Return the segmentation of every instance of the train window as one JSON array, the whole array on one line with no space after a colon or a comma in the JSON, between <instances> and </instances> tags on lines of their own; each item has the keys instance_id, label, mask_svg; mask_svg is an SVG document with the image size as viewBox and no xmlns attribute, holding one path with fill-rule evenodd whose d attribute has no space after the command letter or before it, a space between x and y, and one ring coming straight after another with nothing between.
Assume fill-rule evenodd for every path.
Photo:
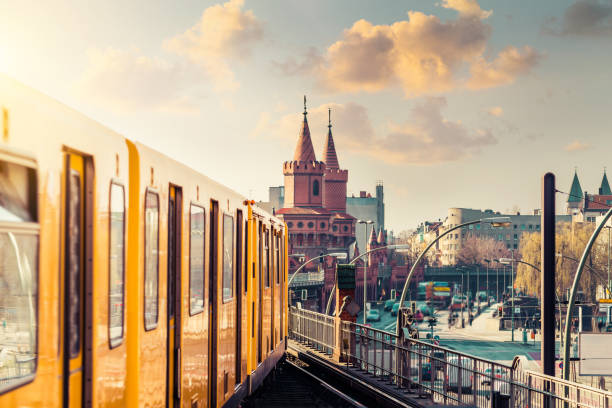
<instances>
[{"instance_id":1,"label":"train window","mask_svg":"<svg viewBox=\"0 0 612 408\"><path fill-rule=\"evenodd\" d=\"M112 182L110 192L110 211L109 262L109 340L111 347L115 347L121 343L123 336L124 310L124 279L125 213L125 197L124 186Z\"/></svg>"},{"instance_id":2,"label":"train window","mask_svg":"<svg viewBox=\"0 0 612 408\"><path fill-rule=\"evenodd\" d=\"M0 379L0 393L32 379L36 369L37 347L38 242L38 228L36 212L36 203L37 191L35 170L16 164L0 161Z\"/></svg>"},{"instance_id":3,"label":"train window","mask_svg":"<svg viewBox=\"0 0 612 408\"><path fill-rule=\"evenodd\" d=\"M276 237L276 243L275 247L276 257L276 284L278 285L280 282L280 271L281 267L280 250L280 231L279 233Z\"/></svg>"},{"instance_id":4,"label":"train window","mask_svg":"<svg viewBox=\"0 0 612 408\"><path fill-rule=\"evenodd\" d=\"M264 233L264 242L263 244L264 248L263 261L264 269L263 267L265 282L265 287L270 287L270 261L269 263L270 257L270 250L269 246L270 246L269 232L267 229Z\"/></svg>"},{"instance_id":5,"label":"train window","mask_svg":"<svg viewBox=\"0 0 612 408\"><path fill-rule=\"evenodd\" d=\"M194 315L203 311L204 305L204 257L205 243L204 239L205 229L205 213L203 208L195 205L191 205L190 218L190 310L190 315Z\"/></svg>"},{"instance_id":6,"label":"train window","mask_svg":"<svg viewBox=\"0 0 612 408\"><path fill-rule=\"evenodd\" d=\"M144 318L145 330L152 330L157 326L158 316L158 289L159 235L159 198L157 193L147 191L145 198L145 235L144 239L145 243L144 300Z\"/></svg>"},{"instance_id":7,"label":"train window","mask_svg":"<svg viewBox=\"0 0 612 408\"><path fill-rule=\"evenodd\" d=\"M223 265L222 288L223 303L229 300L233 297L233 240L234 218L230 215L224 213L223 222Z\"/></svg>"}]
</instances>

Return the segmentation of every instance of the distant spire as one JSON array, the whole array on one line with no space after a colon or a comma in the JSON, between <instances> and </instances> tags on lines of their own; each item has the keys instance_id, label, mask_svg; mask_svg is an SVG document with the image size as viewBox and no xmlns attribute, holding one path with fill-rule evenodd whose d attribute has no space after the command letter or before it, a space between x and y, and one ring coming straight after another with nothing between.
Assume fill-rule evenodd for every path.
<instances>
[{"instance_id":1,"label":"distant spire","mask_svg":"<svg viewBox=\"0 0 612 408\"><path fill-rule=\"evenodd\" d=\"M370 246L374 244L377 244L375 229L376 228L372 228L369 241Z\"/></svg>"},{"instance_id":2,"label":"distant spire","mask_svg":"<svg viewBox=\"0 0 612 408\"><path fill-rule=\"evenodd\" d=\"M377 239L379 244L381 244L381 245L385 243L385 239L384 234L382 227L381 227L379 231L378 239Z\"/></svg>"},{"instance_id":3,"label":"distant spire","mask_svg":"<svg viewBox=\"0 0 612 408\"><path fill-rule=\"evenodd\" d=\"M293 161L302 161L309 162L316 161L316 158L310 135L307 119L306 96L304 94L304 111L303 113L304 117L297 145L294 154Z\"/></svg>"},{"instance_id":4,"label":"distant spire","mask_svg":"<svg viewBox=\"0 0 612 408\"><path fill-rule=\"evenodd\" d=\"M325 143L324 150L324 156L323 160L325 163L327 168L335 169L339 169L339 164L336 152L331 129L332 128L331 121L331 108L328 108L328 136Z\"/></svg>"},{"instance_id":5,"label":"distant spire","mask_svg":"<svg viewBox=\"0 0 612 408\"><path fill-rule=\"evenodd\" d=\"M603 178L601 183L600 192L601 195L612 195L612 193L607 177L606 173L606 169L604 166L604 173Z\"/></svg>"},{"instance_id":6,"label":"distant spire","mask_svg":"<svg viewBox=\"0 0 612 408\"><path fill-rule=\"evenodd\" d=\"M568 198L567 202L581 202L583 197L583 192L581 188L579 180L578 179L577 172L575 169L575 172L570 191L570 194Z\"/></svg>"}]
</instances>

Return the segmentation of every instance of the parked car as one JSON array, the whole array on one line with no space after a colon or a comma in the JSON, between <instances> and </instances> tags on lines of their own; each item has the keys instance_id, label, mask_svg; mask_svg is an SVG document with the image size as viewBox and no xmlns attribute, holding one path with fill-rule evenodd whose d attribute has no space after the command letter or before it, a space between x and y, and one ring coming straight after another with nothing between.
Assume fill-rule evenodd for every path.
<instances>
[{"instance_id":1,"label":"parked car","mask_svg":"<svg viewBox=\"0 0 612 408\"><path fill-rule=\"evenodd\" d=\"M396 317L399 309L399 301L394 303L392 308L391 311L391 315ZM404 307L408 307L410 306L410 302L408 301L404 301Z\"/></svg>"},{"instance_id":2,"label":"parked car","mask_svg":"<svg viewBox=\"0 0 612 408\"><path fill-rule=\"evenodd\" d=\"M420 310L416 310L416 312L414 316L415 321L418 323L419 323L423 322L424 318L424 317L423 313Z\"/></svg>"},{"instance_id":3,"label":"parked car","mask_svg":"<svg viewBox=\"0 0 612 408\"><path fill-rule=\"evenodd\" d=\"M366 321L380 321L380 314L378 310L376 309L371 309L367 312L366 317Z\"/></svg>"},{"instance_id":4,"label":"parked car","mask_svg":"<svg viewBox=\"0 0 612 408\"><path fill-rule=\"evenodd\" d=\"M385 302L384 307L384 311L391 311L393 307L393 306L396 302L396 300L394 299L390 299L386 301Z\"/></svg>"},{"instance_id":5,"label":"parked car","mask_svg":"<svg viewBox=\"0 0 612 408\"><path fill-rule=\"evenodd\" d=\"M467 307L466 306L467 299L465 295L456 295L454 296L453 296L451 301L450 308L451 311L461 309L463 303L463 307Z\"/></svg>"}]
</instances>

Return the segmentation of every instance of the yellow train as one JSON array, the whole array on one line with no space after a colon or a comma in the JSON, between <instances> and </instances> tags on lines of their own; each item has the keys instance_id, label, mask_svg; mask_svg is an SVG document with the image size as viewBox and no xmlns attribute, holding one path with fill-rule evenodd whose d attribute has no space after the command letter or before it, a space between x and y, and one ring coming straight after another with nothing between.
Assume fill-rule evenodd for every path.
<instances>
[{"instance_id":1,"label":"yellow train","mask_svg":"<svg viewBox=\"0 0 612 408\"><path fill-rule=\"evenodd\" d=\"M0 76L0 311L0 407L187 407L192 408L234 406L257 387L285 352L287 329L287 226L234 191L141 144L129 140L53 100L6 77Z\"/></svg>"}]
</instances>

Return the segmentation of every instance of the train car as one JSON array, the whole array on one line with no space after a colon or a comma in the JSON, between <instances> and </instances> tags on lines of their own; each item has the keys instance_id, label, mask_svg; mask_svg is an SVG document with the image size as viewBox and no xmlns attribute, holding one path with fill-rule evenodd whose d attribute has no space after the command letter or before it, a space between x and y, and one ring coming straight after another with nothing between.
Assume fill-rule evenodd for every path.
<instances>
[{"instance_id":1,"label":"train car","mask_svg":"<svg viewBox=\"0 0 612 408\"><path fill-rule=\"evenodd\" d=\"M287 236L284 224L234 191L141 144L129 140L57 102L6 77L0 76L1 139L0 144L0 367L0 407L209 407L234 406L257 387L281 357L286 346Z\"/></svg>"}]
</instances>

